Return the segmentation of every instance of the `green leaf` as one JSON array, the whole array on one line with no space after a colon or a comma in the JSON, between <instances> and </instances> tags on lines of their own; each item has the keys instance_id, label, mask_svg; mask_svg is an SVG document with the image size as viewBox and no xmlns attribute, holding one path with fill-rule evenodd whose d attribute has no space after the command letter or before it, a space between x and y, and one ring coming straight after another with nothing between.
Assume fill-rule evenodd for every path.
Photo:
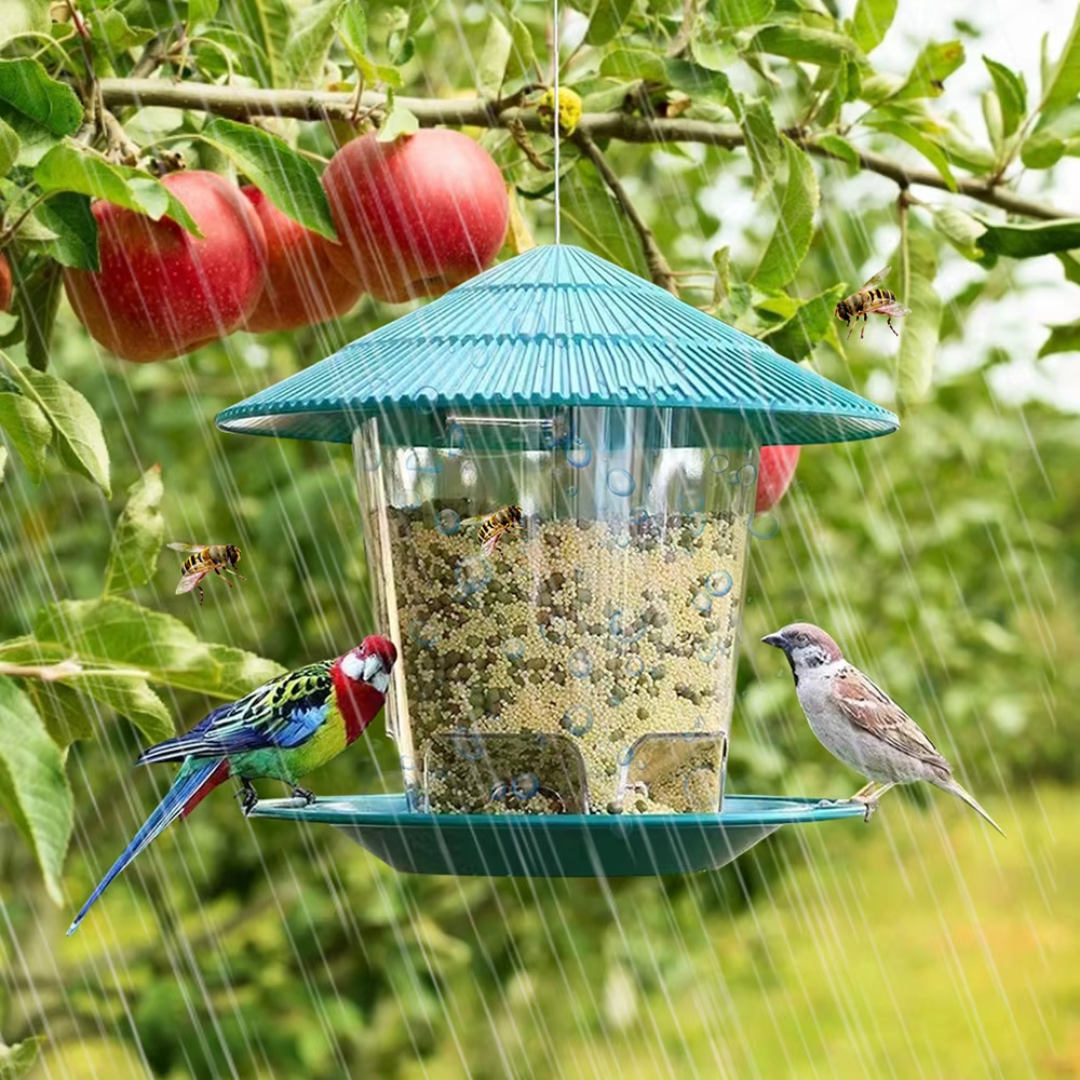
<instances>
[{"instance_id":1,"label":"green leaf","mask_svg":"<svg viewBox=\"0 0 1080 1080\"><path fill-rule=\"evenodd\" d=\"M9 1047L0 1041L0 1080L21 1080L28 1075L37 1063L41 1046L44 1041L45 1036L36 1036Z\"/></svg>"},{"instance_id":2,"label":"green leaf","mask_svg":"<svg viewBox=\"0 0 1080 1080\"><path fill-rule=\"evenodd\" d=\"M59 905L63 900L60 876L73 825L73 796L65 774L60 749L50 738L40 716L27 696L11 678L0 678L0 802L34 851L50 897Z\"/></svg>"},{"instance_id":3,"label":"green leaf","mask_svg":"<svg viewBox=\"0 0 1080 1080\"><path fill-rule=\"evenodd\" d=\"M43 721L50 737L61 750L66 750L73 742L88 740L94 737L93 719L97 710L92 702L82 696L72 688L56 681L26 680L23 687Z\"/></svg>"},{"instance_id":4,"label":"green leaf","mask_svg":"<svg viewBox=\"0 0 1080 1080\"><path fill-rule=\"evenodd\" d=\"M285 52L285 62L293 77L299 83L311 85L318 81L322 73L330 47L335 35L335 24L346 0L323 0L298 12L294 18Z\"/></svg>"},{"instance_id":5,"label":"green leaf","mask_svg":"<svg viewBox=\"0 0 1080 1080\"><path fill-rule=\"evenodd\" d=\"M581 161L571 172L562 178L561 203L564 218L585 242L584 245L610 261L647 279L649 275L636 233L627 226L624 214L591 162Z\"/></svg>"},{"instance_id":6,"label":"green leaf","mask_svg":"<svg viewBox=\"0 0 1080 1080\"><path fill-rule=\"evenodd\" d=\"M253 41L258 48L259 53L251 53L256 66L246 74L255 76L261 85L281 86L288 85L285 56L292 28L292 8L287 0L233 0L231 10L238 31ZM265 67L261 61L265 56Z\"/></svg>"},{"instance_id":7,"label":"green leaf","mask_svg":"<svg viewBox=\"0 0 1080 1080\"><path fill-rule=\"evenodd\" d=\"M1021 160L1025 167L1040 170L1052 168L1065 155L1067 147L1063 139L1049 131L1042 131L1030 136L1022 143L1020 151Z\"/></svg>"},{"instance_id":8,"label":"green leaf","mask_svg":"<svg viewBox=\"0 0 1080 1080\"><path fill-rule=\"evenodd\" d=\"M1018 225L994 223L979 219L986 229L979 243L983 251L1017 259L1033 258L1048 254L1069 251L1080 247L1080 219L1067 219L1032 225Z\"/></svg>"},{"instance_id":9,"label":"green leaf","mask_svg":"<svg viewBox=\"0 0 1080 1080\"><path fill-rule=\"evenodd\" d=\"M753 172L755 195L760 194L772 181L778 169L784 153L783 146L768 101L764 98L748 99L732 92L729 98L729 104L743 133Z\"/></svg>"},{"instance_id":10,"label":"green leaf","mask_svg":"<svg viewBox=\"0 0 1080 1080\"><path fill-rule=\"evenodd\" d=\"M325 192L313 166L281 139L253 126L215 117L203 128L200 137L224 153L270 200L281 211L307 228L331 240L337 237Z\"/></svg>"},{"instance_id":11,"label":"green leaf","mask_svg":"<svg viewBox=\"0 0 1080 1080\"><path fill-rule=\"evenodd\" d=\"M955 40L943 43L930 43L924 47L907 79L894 96L896 100L903 100L939 97L944 91L944 80L964 63L965 55L962 42Z\"/></svg>"},{"instance_id":12,"label":"green leaf","mask_svg":"<svg viewBox=\"0 0 1080 1080\"><path fill-rule=\"evenodd\" d=\"M957 184L944 151L928 139L914 126L903 121L885 119L868 120L868 125L881 132L892 135L906 143L916 150L932 164L945 181L949 189L954 192L957 190Z\"/></svg>"},{"instance_id":13,"label":"green leaf","mask_svg":"<svg viewBox=\"0 0 1080 1080\"><path fill-rule=\"evenodd\" d=\"M1045 115L1072 104L1080 93L1080 6L1078 6L1071 29L1057 62L1051 67L1048 78L1044 78L1041 112Z\"/></svg>"},{"instance_id":14,"label":"green leaf","mask_svg":"<svg viewBox=\"0 0 1080 1080\"><path fill-rule=\"evenodd\" d=\"M213 21L217 15L219 7L219 0L188 0L188 12L187 23L189 27L200 26Z\"/></svg>"},{"instance_id":15,"label":"green leaf","mask_svg":"<svg viewBox=\"0 0 1080 1080\"><path fill-rule=\"evenodd\" d=\"M791 317L776 327L770 329L761 339L781 355L795 361L803 360L826 335L832 323L835 307L844 294L844 286L835 286L804 302Z\"/></svg>"},{"instance_id":16,"label":"green leaf","mask_svg":"<svg viewBox=\"0 0 1080 1080\"><path fill-rule=\"evenodd\" d=\"M726 104L729 96L729 80L723 72L716 72L691 61L675 59L667 59L664 64L665 80L671 87L687 94L699 101L713 101L719 104Z\"/></svg>"},{"instance_id":17,"label":"green leaf","mask_svg":"<svg viewBox=\"0 0 1080 1080\"><path fill-rule=\"evenodd\" d=\"M97 222L91 210L89 197L73 193L57 193L38 207L34 213L38 222L52 232L56 238L46 243L46 252L61 265L78 269L96 271L100 269Z\"/></svg>"},{"instance_id":18,"label":"green leaf","mask_svg":"<svg viewBox=\"0 0 1080 1080\"><path fill-rule=\"evenodd\" d=\"M31 59L0 60L0 100L30 120L56 135L68 135L77 130L83 119L83 108L78 98L70 87L51 78L40 63Z\"/></svg>"},{"instance_id":19,"label":"green leaf","mask_svg":"<svg viewBox=\"0 0 1080 1080\"><path fill-rule=\"evenodd\" d=\"M131 26L119 10L102 8L94 12L89 21L91 29L91 38L98 50L98 61L96 67L100 66L103 57L111 57L144 44L156 35L153 29Z\"/></svg>"},{"instance_id":20,"label":"green leaf","mask_svg":"<svg viewBox=\"0 0 1080 1080\"><path fill-rule=\"evenodd\" d=\"M1057 252L1056 257L1061 263L1063 267L1065 279L1072 284L1080 286L1080 259L1077 259L1071 252Z\"/></svg>"},{"instance_id":21,"label":"green leaf","mask_svg":"<svg viewBox=\"0 0 1080 1080\"><path fill-rule=\"evenodd\" d=\"M20 281L15 306L20 318L28 360L35 369L42 371L47 367L50 354L50 344L62 290L62 267L57 263L45 259L26 278Z\"/></svg>"},{"instance_id":22,"label":"green leaf","mask_svg":"<svg viewBox=\"0 0 1080 1080\"><path fill-rule=\"evenodd\" d=\"M882 42L894 20L899 0L858 0L853 16L847 27L847 32L858 47L865 54L869 54Z\"/></svg>"},{"instance_id":23,"label":"green leaf","mask_svg":"<svg viewBox=\"0 0 1080 1080\"><path fill-rule=\"evenodd\" d=\"M523 78L529 77L532 71L535 60L535 53L532 34L527 25L517 18L511 17L511 31L513 46L506 72L506 80L511 81Z\"/></svg>"},{"instance_id":24,"label":"green leaf","mask_svg":"<svg viewBox=\"0 0 1080 1080\"><path fill-rule=\"evenodd\" d=\"M118 520L114 531L105 573L104 594L133 589L149 582L157 571L158 559L165 537L165 522L159 508L163 493L160 465L154 465L129 489L128 500Z\"/></svg>"},{"instance_id":25,"label":"green leaf","mask_svg":"<svg viewBox=\"0 0 1080 1080\"><path fill-rule=\"evenodd\" d=\"M594 46L602 46L615 39L632 9L634 0L594 0L589 23L585 37L586 44Z\"/></svg>"},{"instance_id":26,"label":"green leaf","mask_svg":"<svg viewBox=\"0 0 1080 1080\"><path fill-rule=\"evenodd\" d=\"M600 75L609 77L637 79L664 84L666 80L666 72L663 58L655 53L639 49L620 47L614 49L603 58L600 65Z\"/></svg>"},{"instance_id":27,"label":"green leaf","mask_svg":"<svg viewBox=\"0 0 1080 1080\"><path fill-rule=\"evenodd\" d=\"M159 180L143 170L111 164L80 144L67 142L56 146L43 157L34 170L34 178L44 191L69 191L103 199L157 221L166 215L195 236L203 235L181 202Z\"/></svg>"},{"instance_id":28,"label":"green leaf","mask_svg":"<svg viewBox=\"0 0 1080 1080\"><path fill-rule=\"evenodd\" d=\"M394 103L378 131L377 139L382 142L389 142L403 136L408 136L419 130L419 122L416 116L398 103Z\"/></svg>"},{"instance_id":29,"label":"green leaf","mask_svg":"<svg viewBox=\"0 0 1080 1080\"><path fill-rule=\"evenodd\" d=\"M779 214L776 228L751 280L758 289L766 292L780 289L793 279L808 251L813 233L813 219L820 199L816 177L809 156L786 138L784 144L788 167L788 177L779 202Z\"/></svg>"},{"instance_id":30,"label":"green leaf","mask_svg":"<svg viewBox=\"0 0 1080 1080\"><path fill-rule=\"evenodd\" d=\"M843 161L856 169L860 163L858 152L854 146L846 139L837 135L827 134L816 138L816 144L826 151L833 157Z\"/></svg>"},{"instance_id":31,"label":"green leaf","mask_svg":"<svg viewBox=\"0 0 1080 1080\"><path fill-rule=\"evenodd\" d=\"M34 634L41 641L61 644L88 666L120 666L148 671L151 682L227 700L238 698L284 671L279 665L234 647L200 641L180 620L116 596L86 601L62 601L46 606L35 621Z\"/></svg>"},{"instance_id":32,"label":"green leaf","mask_svg":"<svg viewBox=\"0 0 1080 1080\"><path fill-rule=\"evenodd\" d=\"M365 57L368 40L368 27L363 5L358 2L345 4L339 12L335 25L335 29L346 51L355 63L358 57Z\"/></svg>"},{"instance_id":33,"label":"green leaf","mask_svg":"<svg viewBox=\"0 0 1080 1080\"><path fill-rule=\"evenodd\" d=\"M21 147L21 141L16 131L0 118L0 177L6 176L17 161Z\"/></svg>"},{"instance_id":34,"label":"green leaf","mask_svg":"<svg viewBox=\"0 0 1080 1080\"><path fill-rule=\"evenodd\" d=\"M984 55L982 59L992 78L1001 107L1004 135L1009 138L1016 132L1026 116L1027 107L1026 86L1023 76L1013 72L1004 65L990 59Z\"/></svg>"},{"instance_id":35,"label":"green leaf","mask_svg":"<svg viewBox=\"0 0 1080 1080\"><path fill-rule=\"evenodd\" d=\"M68 468L85 476L97 484L108 497L109 493L109 456L98 417L86 399L66 382L43 372L18 366L7 360L9 369L27 397L37 404L53 429L55 446Z\"/></svg>"},{"instance_id":36,"label":"green leaf","mask_svg":"<svg viewBox=\"0 0 1080 1080\"><path fill-rule=\"evenodd\" d=\"M1055 353L1074 352L1080 352L1080 320L1067 324L1057 324L1049 327L1051 333L1038 352L1038 359Z\"/></svg>"},{"instance_id":37,"label":"green leaf","mask_svg":"<svg viewBox=\"0 0 1080 1080\"><path fill-rule=\"evenodd\" d=\"M966 213L952 206L941 206L934 209L932 213L934 229L966 258L973 261L980 261L985 255L979 245L979 240L985 233L986 229L980 222Z\"/></svg>"},{"instance_id":38,"label":"green leaf","mask_svg":"<svg viewBox=\"0 0 1080 1080\"><path fill-rule=\"evenodd\" d=\"M854 41L842 34L792 23L764 27L752 36L747 46L748 51L765 53L816 64L837 64L843 56L857 56L859 51Z\"/></svg>"},{"instance_id":39,"label":"green leaf","mask_svg":"<svg viewBox=\"0 0 1080 1080\"><path fill-rule=\"evenodd\" d=\"M8 451L6 446L0 444L0 483L3 482L4 475L6 468L8 457Z\"/></svg>"},{"instance_id":40,"label":"green leaf","mask_svg":"<svg viewBox=\"0 0 1080 1080\"><path fill-rule=\"evenodd\" d=\"M712 6L718 25L728 28L738 28L762 25L775 8L775 0L721 0Z\"/></svg>"},{"instance_id":41,"label":"green leaf","mask_svg":"<svg viewBox=\"0 0 1080 1080\"><path fill-rule=\"evenodd\" d=\"M936 257L930 240L915 228L908 228L906 250L901 252L904 295L899 299L913 312L905 321L900 343L898 362L898 396L906 410L926 399L931 387L941 322L942 303L934 288Z\"/></svg>"},{"instance_id":42,"label":"green leaf","mask_svg":"<svg viewBox=\"0 0 1080 1080\"><path fill-rule=\"evenodd\" d=\"M46 450L52 441L53 431L51 425L39 406L29 398L21 394L5 392L0 394L0 426L19 455L33 484L39 483L44 473Z\"/></svg>"},{"instance_id":43,"label":"green leaf","mask_svg":"<svg viewBox=\"0 0 1080 1080\"><path fill-rule=\"evenodd\" d=\"M0 44L20 35L30 33L41 34L48 34L51 26L50 5L52 0L1 0L0 5Z\"/></svg>"},{"instance_id":44,"label":"green leaf","mask_svg":"<svg viewBox=\"0 0 1080 1080\"><path fill-rule=\"evenodd\" d=\"M491 15L488 20L488 29L477 67L477 87L483 98L490 100L498 100L513 46L512 33L496 15Z\"/></svg>"}]
</instances>

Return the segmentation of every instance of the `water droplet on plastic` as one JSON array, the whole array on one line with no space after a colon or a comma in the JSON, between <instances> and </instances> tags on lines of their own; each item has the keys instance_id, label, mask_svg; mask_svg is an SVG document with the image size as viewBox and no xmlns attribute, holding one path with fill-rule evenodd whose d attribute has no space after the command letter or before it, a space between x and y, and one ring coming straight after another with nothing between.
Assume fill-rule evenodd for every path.
<instances>
[{"instance_id":1,"label":"water droplet on plastic","mask_svg":"<svg viewBox=\"0 0 1080 1080\"><path fill-rule=\"evenodd\" d=\"M574 498L578 495L578 490L575 485L571 485L566 488L566 493L569 498Z\"/></svg>"},{"instance_id":2,"label":"water droplet on plastic","mask_svg":"<svg viewBox=\"0 0 1080 1080\"><path fill-rule=\"evenodd\" d=\"M647 631L647 627L644 623L638 630L632 630L631 626L634 621L634 617L632 613L619 610L612 614L609 621L609 630L612 637L620 644L632 644L642 639Z\"/></svg>"},{"instance_id":3,"label":"water droplet on plastic","mask_svg":"<svg viewBox=\"0 0 1080 1080\"><path fill-rule=\"evenodd\" d=\"M645 506L638 506L631 510L629 518L631 524L635 526L640 526L647 522L649 517L648 511Z\"/></svg>"},{"instance_id":4,"label":"water droplet on plastic","mask_svg":"<svg viewBox=\"0 0 1080 1080\"><path fill-rule=\"evenodd\" d=\"M414 449L406 455L405 466L407 471L423 473L440 473L442 470L442 465L436 458L429 461L423 461Z\"/></svg>"},{"instance_id":5,"label":"water droplet on plastic","mask_svg":"<svg viewBox=\"0 0 1080 1080\"><path fill-rule=\"evenodd\" d=\"M592 662L587 650L582 647L571 652L568 662L568 669L571 675L578 678L583 678L588 676L592 670Z\"/></svg>"},{"instance_id":6,"label":"water droplet on plastic","mask_svg":"<svg viewBox=\"0 0 1080 1080\"><path fill-rule=\"evenodd\" d=\"M503 650L504 654L508 659L513 660L519 659L523 656L525 648L525 643L521 638L515 637L510 637L504 643Z\"/></svg>"},{"instance_id":7,"label":"water droplet on plastic","mask_svg":"<svg viewBox=\"0 0 1080 1080\"><path fill-rule=\"evenodd\" d=\"M776 536L780 529L780 522L777 516L767 512L762 514L751 515L749 523L749 532L755 539L764 540L770 539Z\"/></svg>"},{"instance_id":8,"label":"water droplet on plastic","mask_svg":"<svg viewBox=\"0 0 1080 1080\"><path fill-rule=\"evenodd\" d=\"M756 482L757 476L757 467L751 463L743 464L738 470L732 471L729 478L732 485L751 486Z\"/></svg>"},{"instance_id":9,"label":"water droplet on plastic","mask_svg":"<svg viewBox=\"0 0 1080 1080\"><path fill-rule=\"evenodd\" d=\"M629 497L636 490L636 483L633 477L627 470L620 468L615 468L608 471L606 480L608 489L618 497Z\"/></svg>"},{"instance_id":10,"label":"water droplet on plastic","mask_svg":"<svg viewBox=\"0 0 1080 1080\"><path fill-rule=\"evenodd\" d=\"M364 446L360 454L360 463L364 471L371 472L377 471L381 465L381 453L378 449Z\"/></svg>"},{"instance_id":11,"label":"water droplet on plastic","mask_svg":"<svg viewBox=\"0 0 1080 1080\"><path fill-rule=\"evenodd\" d=\"M412 771L415 767L413 758L408 755L402 755L400 758L400 768L405 772Z\"/></svg>"},{"instance_id":12,"label":"water droplet on plastic","mask_svg":"<svg viewBox=\"0 0 1080 1080\"><path fill-rule=\"evenodd\" d=\"M459 726L452 737L456 753L461 757L467 760L474 761L480 760L484 754L483 744L479 737L465 728Z\"/></svg>"},{"instance_id":13,"label":"water droplet on plastic","mask_svg":"<svg viewBox=\"0 0 1080 1080\"><path fill-rule=\"evenodd\" d=\"M515 796L522 800L527 800L532 798L538 793L540 786L539 780L533 773L527 773L513 778L511 784L511 788Z\"/></svg>"},{"instance_id":14,"label":"water droplet on plastic","mask_svg":"<svg viewBox=\"0 0 1080 1080\"><path fill-rule=\"evenodd\" d=\"M439 392L434 386L427 385L420 388L414 399L419 410L429 414L434 414L438 402Z\"/></svg>"},{"instance_id":15,"label":"water droplet on plastic","mask_svg":"<svg viewBox=\"0 0 1080 1080\"><path fill-rule=\"evenodd\" d=\"M733 584L732 574L725 570L720 570L710 574L705 583L706 592L713 597L722 597L732 590Z\"/></svg>"},{"instance_id":16,"label":"water droplet on plastic","mask_svg":"<svg viewBox=\"0 0 1080 1080\"><path fill-rule=\"evenodd\" d=\"M477 479L477 468L474 462L470 461L463 461L460 468L460 478L463 485L468 486L474 485Z\"/></svg>"},{"instance_id":17,"label":"water droplet on plastic","mask_svg":"<svg viewBox=\"0 0 1080 1080\"><path fill-rule=\"evenodd\" d=\"M698 649L696 653L696 657L698 661L704 664L710 664L715 660L719 650L718 645L715 641L703 643Z\"/></svg>"},{"instance_id":18,"label":"water droplet on plastic","mask_svg":"<svg viewBox=\"0 0 1080 1080\"><path fill-rule=\"evenodd\" d=\"M435 521L437 530L444 535L450 536L455 534L460 530L461 524L460 515L454 510L449 508L445 508L436 515Z\"/></svg>"},{"instance_id":19,"label":"water droplet on plastic","mask_svg":"<svg viewBox=\"0 0 1080 1080\"><path fill-rule=\"evenodd\" d=\"M493 569L490 560L480 554L463 558L455 568L455 578L458 586L459 594L466 597L477 593L488 585L493 575Z\"/></svg>"},{"instance_id":20,"label":"water droplet on plastic","mask_svg":"<svg viewBox=\"0 0 1080 1080\"><path fill-rule=\"evenodd\" d=\"M710 611L712 607L712 599L705 591L701 590L695 594L692 602L695 609L702 613L706 613Z\"/></svg>"},{"instance_id":21,"label":"water droplet on plastic","mask_svg":"<svg viewBox=\"0 0 1080 1080\"><path fill-rule=\"evenodd\" d=\"M587 467L592 462L592 449L589 444L579 437L572 438L566 450L566 460L569 465L578 469Z\"/></svg>"},{"instance_id":22,"label":"water droplet on plastic","mask_svg":"<svg viewBox=\"0 0 1080 1080\"><path fill-rule=\"evenodd\" d=\"M643 659L639 656L632 656L627 659L625 667L626 673L630 678L636 678L644 674L645 667Z\"/></svg>"},{"instance_id":23,"label":"water droplet on plastic","mask_svg":"<svg viewBox=\"0 0 1080 1080\"><path fill-rule=\"evenodd\" d=\"M464 446L465 442L465 432L463 427L457 423L453 423L448 427L447 435L448 457L455 458L460 453Z\"/></svg>"},{"instance_id":24,"label":"water droplet on plastic","mask_svg":"<svg viewBox=\"0 0 1080 1080\"><path fill-rule=\"evenodd\" d=\"M588 706L577 704L567 709L560 722L562 727L572 735L580 737L588 733L593 725L593 715Z\"/></svg>"},{"instance_id":25,"label":"water droplet on plastic","mask_svg":"<svg viewBox=\"0 0 1080 1080\"><path fill-rule=\"evenodd\" d=\"M727 471L730 466L729 458L723 454L718 453L711 456L707 464L707 468L714 474L721 475Z\"/></svg>"}]
</instances>

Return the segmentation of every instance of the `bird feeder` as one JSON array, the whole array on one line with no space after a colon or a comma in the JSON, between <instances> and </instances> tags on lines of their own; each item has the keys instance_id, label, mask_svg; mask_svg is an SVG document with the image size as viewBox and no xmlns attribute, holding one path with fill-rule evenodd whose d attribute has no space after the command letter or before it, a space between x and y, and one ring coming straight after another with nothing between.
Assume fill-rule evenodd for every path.
<instances>
[{"instance_id":1,"label":"bird feeder","mask_svg":"<svg viewBox=\"0 0 1080 1080\"><path fill-rule=\"evenodd\" d=\"M782 824L860 814L862 808L819 805L818 801L723 796L749 541L776 528L753 517L760 446L863 440L895 431L897 418L635 276L577 247L537 246L344 348L330 358L224 411L216 420L225 431L353 444L368 564L377 598L377 626L397 643L401 655L387 707L389 730L400 754L404 794L318 801L310 808L261 804L256 813L335 823L398 868L452 873L623 874L675 872L722 865Z\"/></svg>"}]
</instances>

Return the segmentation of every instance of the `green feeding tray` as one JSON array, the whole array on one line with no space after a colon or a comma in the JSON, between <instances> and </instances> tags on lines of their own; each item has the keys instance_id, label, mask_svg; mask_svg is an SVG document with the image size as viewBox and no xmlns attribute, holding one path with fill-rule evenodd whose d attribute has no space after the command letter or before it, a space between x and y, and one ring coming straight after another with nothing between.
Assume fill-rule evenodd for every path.
<instances>
[{"instance_id":1,"label":"green feeding tray","mask_svg":"<svg viewBox=\"0 0 1080 1080\"><path fill-rule=\"evenodd\" d=\"M259 801L250 816L335 826L366 850L398 871L440 875L507 877L582 877L665 876L722 868L782 826L863 817L866 808L855 803L796 798L726 795L722 813L701 814L595 815L430 814L409 810L405 795L364 795L320 798L306 806L294 799Z\"/></svg>"}]
</instances>

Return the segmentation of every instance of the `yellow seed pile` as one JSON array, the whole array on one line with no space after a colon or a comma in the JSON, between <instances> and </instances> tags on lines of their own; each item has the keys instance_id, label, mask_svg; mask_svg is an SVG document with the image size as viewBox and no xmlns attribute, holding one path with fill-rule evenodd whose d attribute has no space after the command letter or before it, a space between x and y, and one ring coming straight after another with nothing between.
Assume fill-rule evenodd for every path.
<instances>
[{"instance_id":1,"label":"yellow seed pile","mask_svg":"<svg viewBox=\"0 0 1080 1080\"><path fill-rule=\"evenodd\" d=\"M494 772L476 769L485 733L523 733L569 737L583 758L591 811L646 812L669 808L702 810L719 796L719 741L689 756L693 768L640 784L634 770L647 768L634 743L643 735L707 733L725 731L732 707L733 657L745 557L745 529L729 514L674 515L619 525L568 520L529 523L527 531L504 534L491 558L483 556L474 529L458 527L459 514L451 508L391 510L390 534L415 761L435 768L427 789L435 810L527 810L531 789L542 788L536 809L551 807L550 790L566 795L566 769L557 777L537 775L539 754L525 741L509 761L503 753ZM457 733L458 739L431 744L432 736ZM475 748L463 754L446 751L450 744ZM620 791L621 774L633 788Z\"/></svg>"}]
</instances>

